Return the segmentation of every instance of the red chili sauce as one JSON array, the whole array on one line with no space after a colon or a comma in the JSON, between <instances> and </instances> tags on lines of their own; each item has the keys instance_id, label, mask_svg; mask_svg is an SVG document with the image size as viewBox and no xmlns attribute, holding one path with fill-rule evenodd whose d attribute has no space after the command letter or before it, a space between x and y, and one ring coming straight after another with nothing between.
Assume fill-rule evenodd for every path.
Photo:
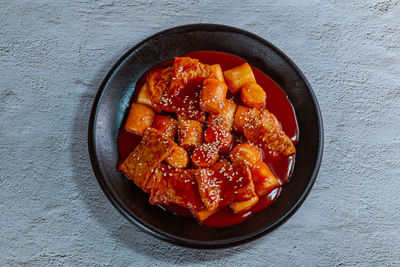
<instances>
[{"instance_id":1,"label":"red chili sauce","mask_svg":"<svg viewBox=\"0 0 400 267\"><path fill-rule=\"evenodd\" d=\"M269 166L271 170L280 181L280 186L267 195L260 198L257 204L253 206L250 210L239 214L234 214L228 206L214 214L200 224L211 227L224 227L237 224L247 219L253 214L266 208L274 202L280 194L282 186L289 181L295 162L295 155L287 156L277 156L270 152L265 150L263 154L263 161ZM280 122L285 133L290 137L295 145L298 141L298 126L294 110L285 93L275 81L270 77L257 68L252 67L257 83L266 91L267 98L265 108L274 114ZM212 65L213 64L219 64L223 71L233 68L246 62L245 60L239 57L225 52L209 51L196 51L182 55L189 57L198 59L201 63ZM119 163L122 163L133 150L140 141L141 137L128 132L121 126L118 139ZM162 207L181 216L193 217L192 213L188 210L182 207L173 204ZM137 82L133 102L136 102L138 93L146 81L144 74ZM238 143L240 135L232 131L232 148ZM193 90L199 90L197 85L191 84L189 89L187 86L184 90L192 97L193 93L187 92ZM162 63L149 70L165 67L172 64L172 60ZM236 104L241 104L240 93L233 96ZM228 91L227 98L232 96Z\"/></svg>"}]
</instances>

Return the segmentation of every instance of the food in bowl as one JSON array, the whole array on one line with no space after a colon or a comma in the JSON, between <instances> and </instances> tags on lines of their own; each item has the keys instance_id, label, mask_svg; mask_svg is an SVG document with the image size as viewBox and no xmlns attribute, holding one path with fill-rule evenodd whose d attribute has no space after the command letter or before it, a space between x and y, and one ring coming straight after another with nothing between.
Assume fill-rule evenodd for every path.
<instances>
[{"instance_id":1,"label":"food in bowl","mask_svg":"<svg viewBox=\"0 0 400 267\"><path fill-rule=\"evenodd\" d=\"M160 64L149 70L138 82L126 121L121 128L118 141L119 155L118 168L140 188L149 195L150 204L158 205L182 216L193 216L203 225L214 227L224 227L239 223L258 211L266 208L278 197L281 189L289 179L293 169L298 138L298 128L294 110L282 89L268 75L253 67L243 59L227 53L212 51L195 51Z\"/></svg>"}]
</instances>

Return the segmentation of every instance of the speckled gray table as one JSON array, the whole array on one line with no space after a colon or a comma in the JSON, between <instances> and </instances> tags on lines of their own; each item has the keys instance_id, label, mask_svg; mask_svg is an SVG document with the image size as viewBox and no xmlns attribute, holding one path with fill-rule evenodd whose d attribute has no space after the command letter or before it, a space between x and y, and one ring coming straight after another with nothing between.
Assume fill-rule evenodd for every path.
<instances>
[{"instance_id":1,"label":"speckled gray table","mask_svg":"<svg viewBox=\"0 0 400 267\"><path fill-rule=\"evenodd\" d=\"M307 266L400 266L400 256L400 0L312 1L195 1L83 1L12 1L0 0L0 265L135 265L148 266L185 265L236 266L240 265ZM242 28L264 37L284 51L303 71L312 85L320 103L325 124L325 152L319 176L311 194L296 214L282 226L268 235L248 244L233 248L213 251L185 249L158 240L136 229L113 208L100 189L92 172L86 146L88 117L94 95L107 71L125 51L145 37L172 26L199 22L220 23Z\"/></svg>"}]
</instances>

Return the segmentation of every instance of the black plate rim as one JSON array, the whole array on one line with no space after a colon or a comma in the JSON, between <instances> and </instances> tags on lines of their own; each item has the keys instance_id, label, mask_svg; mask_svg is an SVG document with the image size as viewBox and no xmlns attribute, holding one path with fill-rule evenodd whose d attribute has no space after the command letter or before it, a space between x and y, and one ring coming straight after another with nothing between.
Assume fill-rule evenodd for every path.
<instances>
[{"instance_id":1,"label":"black plate rim","mask_svg":"<svg viewBox=\"0 0 400 267\"><path fill-rule=\"evenodd\" d=\"M268 41L257 35L239 28L220 24L188 24L167 29L154 34L146 38L128 50L113 66L108 72L101 84L94 99L89 119L88 134L88 150L92 167L98 182L103 192L114 207L126 218L137 227L143 231L150 234L155 237L173 244L191 248L205 249L216 248L223 248L235 246L248 242L265 235L280 226L291 217L295 213L305 200L309 194L314 184L318 174L322 160L324 141L322 114L315 94L310 84L305 76L293 61L275 46ZM319 130L319 140L316 163L308 184L300 197L290 210L283 215L280 219L273 224L260 230L241 237L214 241L198 241L176 237L164 232L152 230L151 225L146 225L140 222L134 217L126 211L114 196L106 185L99 167L99 163L96 156L94 127L97 116L98 105L108 82L110 78L127 57L133 52L152 39L172 32L181 33L190 31L200 31L217 32L215 31L232 32L242 34L268 46L287 61L303 80L310 94L315 107Z\"/></svg>"}]
</instances>

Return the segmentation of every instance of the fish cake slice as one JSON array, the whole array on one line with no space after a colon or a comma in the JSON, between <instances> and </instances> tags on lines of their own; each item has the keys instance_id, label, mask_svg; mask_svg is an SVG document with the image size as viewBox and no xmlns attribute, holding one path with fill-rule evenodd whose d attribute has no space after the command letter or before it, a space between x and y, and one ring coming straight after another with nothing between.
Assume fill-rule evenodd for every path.
<instances>
[{"instance_id":1,"label":"fish cake slice","mask_svg":"<svg viewBox=\"0 0 400 267\"><path fill-rule=\"evenodd\" d=\"M156 204L167 205L172 203L188 209L192 212L199 221L203 221L214 213L216 212L214 211L207 210L200 197L196 181L193 175L194 170L184 170L172 167L161 163L160 171L163 173L154 177L153 186L149 200L150 204Z\"/></svg>"},{"instance_id":2,"label":"fish cake slice","mask_svg":"<svg viewBox=\"0 0 400 267\"><path fill-rule=\"evenodd\" d=\"M163 136L161 132L153 128L148 128L145 132L141 141L140 142L120 166L119 169L121 171L128 177L139 187L143 190L145 190L147 181L156 166L168 156L175 148L178 145L170 139Z\"/></svg>"}]
</instances>

